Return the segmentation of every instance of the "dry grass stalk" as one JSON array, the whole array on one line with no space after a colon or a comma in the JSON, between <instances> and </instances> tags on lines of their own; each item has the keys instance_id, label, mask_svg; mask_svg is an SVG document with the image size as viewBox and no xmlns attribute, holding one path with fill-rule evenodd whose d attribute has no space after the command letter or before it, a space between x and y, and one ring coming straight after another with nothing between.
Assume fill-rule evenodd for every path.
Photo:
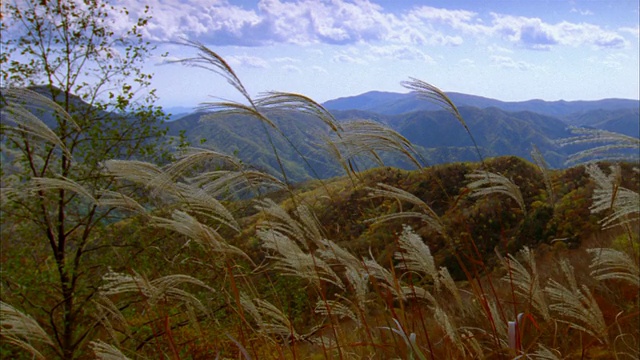
<instances>
[{"instance_id":1,"label":"dry grass stalk","mask_svg":"<svg viewBox=\"0 0 640 360\"><path fill-rule=\"evenodd\" d=\"M561 259L560 265L569 287L563 285L557 281L552 279L544 290L553 302L550 306L550 310L567 320L559 320L568 324L572 327L591 335L603 343L607 344L609 343L607 327L602 313L597 302L593 297L590 290L585 285L578 287L572 267L567 260Z\"/></svg>"},{"instance_id":2,"label":"dry grass stalk","mask_svg":"<svg viewBox=\"0 0 640 360\"><path fill-rule=\"evenodd\" d=\"M418 160L419 155L411 143L404 137L395 131L376 122L365 120L355 120L343 124L343 130L338 137L332 140L332 145L329 146L329 152L336 153L330 149L338 149L339 157L343 163L353 161L359 157L370 157L374 162L380 166L384 166L384 162L378 152L396 152L403 155L418 168L423 168L422 162Z\"/></svg>"},{"instance_id":3,"label":"dry grass stalk","mask_svg":"<svg viewBox=\"0 0 640 360\"><path fill-rule=\"evenodd\" d=\"M430 206L421 199L410 193L401 189L385 184L379 183L377 188L367 188L370 192L368 196L373 198L376 197L383 197L394 198L401 202L403 201L417 206L422 212L409 212L400 210L399 212L378 217L369 221L373 222L379 222L392 220L402 218L416 218L420 219L429 225L434 230L440 234L445 236L444 226L440 218Z\"/></svg>"},{"instance_id":4,"label":"dry grass stalk","mask_svg":"<svg viewBox=\"0 0 640 360\"><path fill-rule=\"evenodd\" d=\"M268 217L258 225L260 229L269 229L277 231L297 241L303 249L308 250L311 243L321 247L323 238L318 220L309 209L304 206L298 206L296 213L298 217L299 221L295 219L283 208L270 199L256 200L256 209L263 211Z\"/></svg>"},{"instance_id":5,"label":"dry grass stalk","mask_svg":"<svg viewBox=\"0 0 640 360\"><path fill-rule=\"evenodd\" d=\"M507 271L507 275L502 278L503 281L512 285L515 289L515 293L530 303L530 304L544 320L549 320L550 316L548 306L544 296L544 292L539 280L539 276L537 269L534 252L527 247L525 247L519 252L519 256L523 259L526 266L519 262L513 255L509 254L507 259L503 259L503 263Z\"/></svg>"},{"instance_id":6,"label":"dry grass stalk","mask_svg":"<svg viewBox=\"0 0 640 360\"><path fill-rule=\"evenodd\" d=\"M206 192L210 196L216 198L228 198L249 191L256 193L264 188L280 190L286 189L286 184L282 183L279 179L263 172L243 169L239 170L221 170L201 173L189 179L190 183Z\"/></svg>"},{"instance_id":7,"label":"dry grass stalk","mask_svg":"<svg viewBox=\"0 0 640 360\"><path fill-rule=\"evenodd\" d=\"M31 90L18 88L8 88L3 90L2 96L6 103L0 111L3 131L4 129L22 136L30 136L56 146L70 159L73 159L63 140L58 137L54 131L32 112L42 112L49 113L56 118L60 118L69 126L78 129L77 125L66 111L52 100ZM6 123L14 123L16 126L5 126Z\"/></svg>"},{"instance_id":8,"label":"dry grass stalk","mask_svg":"<svg viewBox=\"0 0 640 360\"><path fill-rule=\"evenodd\" d=\"M610 248L593 248L586 251L593 257L589 267L592 271L591 276L598 280L621 280L629 283L634 286L640 286L640 268L636 260L624 252Z\"/></svg>"},{"instance_id":9,"label":"dry grass stalk","mask_svg":"<svg viewBox=\"0 0 640 360\"><path fill-rule=\"evenodd\" d=\"M344 285L336 273L332 270L330 266L320 258L304 252L297 244L286 235L274 229L266 228L257 229L256 235L262 240L262 245L265 249L270 251L275 254L268 257L276 260L275 268L283 272L284 275L299 277L305 279L311 283L317 288L321 289L321 281L326 281L344 289Z\"/></svg>"},{"instance_id":10,"label":"dry grass stalk","mask_svg":"<svg viewBox=\"0 0 640 360\"><path fill-rule=\"evenodd\" d=\"M622 178L621 169L619 165L610 166L611 171L610 175L606 175L597 164L591 164L586 167L586 171L596 184L596 188L593 194L593 204L590 208L592 213L598 213L606 211L613 211L609 214L600 221L602 227L607 228L632 222L636 222L640 220L640 194L620 186Z\"/></svg>"},{"instance_id":11,"label":"dry grass stalk","mask_svg":"<svg viewBox=\"0 0 640 360\"><path fill-rule=\"evenodd\" d=\"M347 318L353 321L359 329L363 325L359 317L352 311L350 307L344 304L339 301L333 300L318 300L318 301L314 310L316 313L324 316L328 316L330 315L335 316L341 319ZM349 302L348 300L343 298L345 301Z\"/></svg>"},{"instance_id":12,"label":"dry grass stalk","mask_svg":"<svg viewBox=\"0 0 640 360\"><path fill-rule=\"evenodd\" d=\"M90 346L95 355L98 360L129 360L129 358L124 355L119 349L112 345L106 343L102 341L98 340L99 341L91 341Z\"/></svg>"},{"instance_id":13,"label":"dry grass stalk","mask_svg":"<svg viewBox=\"0 0 640 360\"><path fill-rule=\"evenodd\" d=\"M440 267L439 273L439 283L445 286L443 287L448 290L450 294L454 297L455 303L460 311L464 314L470 311L463 303L459 288L458 287L450 274L450 273L446 267Z\"/></svg>"},{"instance_id":14,"label":"dry grass stalk","mask_svg":"<svg viewBox=\"0 0 640 360\"><path fill-rule=\"evenodd\" d=\"M440 288L440 280L438 271L436 267L434 259L428 246L423 242L422 238L418 235L408 226L404 226L403 231L398 240L398 246L399 250L394 254L394 258L398 261L397 267L400 269L414 272L426 275L432 280L436 289Z\"/></svg>"},{"instance_id":15,"label":"dry grass stalk","mask_svg":"<svg viewBox=\"0 0 640 360\"><path fill-rule=\"evenodd\" d=\"M110 296L128 293L140 294L148 299L149 304L154 305L160 302L171 301L177 301L183 303L189 303L202 312L206 314L208 310L195 296L188 292L179 288L180 285L194 285L213 292L214 290L201 281L190 276L178 274L170 275L150 280L136 273L131 275L109 271L103 278L105 284L100 287L100 295L105 296Z\"/></svg>"},{"instance_id":16,"label":"dry grass stalk","mask_svg":"<svg viewBox=\"0 0 640 360\"><path fill-rule=\"evenodd\" d=\"M519 187L510 180L502 175L487 171L477 170L472 173L465 176L473 181L466 186L473 191L471 196L477 197L490 195L496 193L506 195L515 200L518 205L524 214L526 214L526 208L522 194Z\"/></svg>"},{"instance_id":17,"label":"dry grass stalk","mask_svg":"<svg viewBox=\"0 0 640 360\"><path fill-rule=\"evenodd\" d=\"M202 245L206 249L221 254L238 255L243 257L251 262L250 257L240 249L227 243L221 235L214 229L200 222L194 217L182 211L177 210L172 213L172 219L168 219L160 217L151 217L151 225L168 229L184 235Z\"/></svg>"},{"instance_id":18,"label":"dry grass stalk","mask_svg":"<svg viewBox=\"0 0 640 360\"><path fill-rule=\"evenodd\" d=\"M248 312L253 316L261 332L266 334L279 336L284 339L300 339L300 335L296 331L288 317L278 308L266 300L255 298L252 301L253 304ZM245 300L242 306L248 305Z\"/></svg>"},{"instance_id":19,"label":"dry grass stalk","mask_svg":"<svg viewBox=\"0 0 640 360\"><path fill-rule=\"evenodd\" d=\"M569 156L565 164L577 163L586 160L590 161L605 160L614 161L618 160L625 161L638 161L638 156L640 148L640 138L599 129L579 128L571 128L572 133L577 134L577 136L560 140L558 145L563 146L586 144L603 144L605 145L596 146ZM621 150L631 150L629 154L614 153Z\"/></svg>"},{"instance_id":20,"label":"dry grass stalk","mask_svg":"<svg viewBox=\"0 0 640 360\"><path fill-rule=\"evenodd\" d=\"M89 189L70 179L59 176L58 178L49 178L35 177L30 180L30 184L33 192L47 191L50 190L60 190L60 189L72 192L82 196L92 204L96 204L98 202Z\"/></svg>"},{"instance_id":21,"label":"dry grass stalk","mask_svg":"<svg viewBox=\"0 0 640 360\"><path fill-rule=\"evenodd\" d=\"M445 333L445 338L449 340L449 343L453 345L458 352L460 354L464 356L466 351L465 350L464 344L460 336L459 336L455 326L448 315L439 305L434 308L434 317L436 321Z\"/></svg>"},{"instance_id":22,"label":"dry grass stalk","mask_svg":"<svg viewBox=\"0 0 640 360\"><path fill-rule=\"evenodd\" d=\"M343 129L339 122L335 119L331 113L320 104L310 98L300 94L271 91L273 92L268 92L256 100L256 105L259 107L272 109L294 111L304 113L315 116L328 126L334 132L338 133Z\"/></svg>"},{"instance_id":23,"label":"dry grass stalk","mask_svg":"<svg viewBox=\"0 0 640 360\"><path fill-rule=\"evenodd\" d=\"M38 359L47 359L34 347L38 343L53 346L53 342L49 336L33 318L23 313L7 303L0 301L0 336L8 343L19 347L25 350Z\"/></svg>"}]
</instances>

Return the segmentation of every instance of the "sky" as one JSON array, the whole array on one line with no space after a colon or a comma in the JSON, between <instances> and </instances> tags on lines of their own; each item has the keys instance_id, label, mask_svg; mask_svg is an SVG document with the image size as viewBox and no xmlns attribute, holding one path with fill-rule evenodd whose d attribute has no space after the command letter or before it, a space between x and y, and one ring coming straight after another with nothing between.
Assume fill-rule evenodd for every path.
<instances>
[{"instance_id":1,"label":"sky","mask_svg":"<svg viewBox=\"0 0 640 360\"><path fill-rule=\"evenodd\" d=\"M204 70L165 62L195 56L191 48L174 44L181 39L200 42L223 57L233 68L252 95L267 91L298 92L321 102L340 97L357 95L372 90L398 92L408 92L399 83L412 77L428 82L445 91L460 92L508 101L537 100L593 100L607 98L640 99L639 1L635 0L425 0L421 1L385 0L149 0L116 0L137 15L149 4L153 16L143 34L158 46L156 54L168 53L168 57L153 56L146 68L155 74L153 84L163 106L194 106L203 102L222 99L239 100L239 95L218 74Z\"/></svg>"}]
</instances>

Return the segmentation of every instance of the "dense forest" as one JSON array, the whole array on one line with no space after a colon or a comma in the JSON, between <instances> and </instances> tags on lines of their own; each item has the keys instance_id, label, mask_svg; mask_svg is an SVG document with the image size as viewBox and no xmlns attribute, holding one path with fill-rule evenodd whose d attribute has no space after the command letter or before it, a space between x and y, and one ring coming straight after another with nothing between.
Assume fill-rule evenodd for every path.
<instances>
[{"instance_id":1,"label":"dense forest","mask_svg":"<svg viewBox=\"0 0 640 360\"><path fill-rule=\"evenodd\" d=\"M226 60L202 44L184 41L199 54L176 64L208 68L229 82L245 100L207 104L206 109L226 135L199 131L200 139L188 136L188 119L167 130L152 91L140 97L149 79L140 66L152 49L141 35L145 17L124 36L114 39L129 52L127 57L104 57L115 36L110 30L109 12L97 2L53 1L6 7L30 31L15 40L2 39L9 55L2 57L2 77L10 86L2 87L2 137L0 357L16 359L325 359L514 359L637 359L640 355L640 242L639 137L594 127L575 128L556 142L575 151L561 156L569 165L553 169L537 145L521 156L488 156L468 117L475 112L496 117L496 127L509 126L509 113L458 107L448 95L429 83L414 78L402 83L420 101L438 105L452 129L464 136L464 151L472 160L432 164L423 152L379 115L378 119L344 116L300 94L273 92L252 98ZM282 128L283 118L288 126L315 124L317 137ZM249 147L241 150L223 142L233 140L233 124L246 122L237 140ZM61 45L45 52L39 44L52 38ZM238 157L245 150L255 153L255 163ZM431 114L406 121L407 127L436 115ZM315 144L323 144L324 156L316 157ZM90 70L98 79L75 76Z\"/></svg>"}]
</instances>

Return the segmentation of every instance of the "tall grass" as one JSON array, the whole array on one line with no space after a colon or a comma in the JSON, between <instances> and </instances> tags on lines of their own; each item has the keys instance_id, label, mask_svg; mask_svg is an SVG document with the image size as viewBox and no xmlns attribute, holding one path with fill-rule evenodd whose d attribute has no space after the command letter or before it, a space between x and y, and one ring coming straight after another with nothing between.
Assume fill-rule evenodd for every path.
<instances>
[{"instance_id":1,"label":"tall grass","mask_svg":"<svg viewBox=\"0 0 640 360\"><path fill-rule=\"evenodd\" d=\"M199 44L191 43L201 54L183 63L211 70L224 78L244 97L245 103L221 102L204 105L208 109L224 113L240 113L257 119L263 126L278 130L270 111L298 111L315 116L333 131L329 146L351 180L338 190L322 185L318 202L311 202L289 182L281 162L281 174L267 174L249 168L230 155L204 149L190 148L165 167L137 161L107 161L103 169L120 180L150 195L146 200L104 191L98 200L84 194L82 187L63 178L34 181L32 186L40 191L65 188L101 206L115 207L158 233L164 246L179 242L179 251L189 255L173 267L149 275L130 268L104 273L94 312L101 333L88 344L93 354L101 359L150 358L340 359L357 358L402 358L425 359L510 358L555 359L570 357L630 358L637 354L640 331L632 326L639 318L638 295L621 294L616 304L609 286L621 283L636 290L639 279L638 254L626 249L614 249L605 244L587 251L591 264L570 263L569 250L523 248L517 253L496 256L481 252L476 239L449 217L466 211L462 206L486 197L515 202L523 218L532 217L519 186L511 178L471 165L460 194L445 194L449 202L439 207L405 189L379 181L372 187L356 164L365 156L381 165L384 151L399 153L420 169L425 165L407 139L378 123L364 120L344 124L336 121L327 110L304 95L272 92L254 99L221 56ZM346 196L355 196L372 210L354 209L367 214L371 235L379 224L398 225L387 257L373 247L366 253L353 251L353 244L327 235L340 224L322 224L318 212L334 210L319 207ZM595 165L586 168L594 184L592 215L603 214L602 226L638 227L638 192L621 187L619 168L614 167L608 175ZM38 322L2 301L2 340L44 359L40 350L53 339ZM471 136L469 128L445 93L430 84L414 79L404 85L446 107ZM37 120L17 118L21 125L14 130L36 132L45 141L56 143ZM456 282L441 256L448 250L465 278ZM538 158L552 206L556 202L553 181ZM240 198L253 204L252 212L238 213ZM273 188L284 192L286 201L277 201L268 195ZM444 245L434 248L430 237L443 241ZM375 210L378 203L384 204L385 214ZM190 273L171 273L175 269Z\"/></svg>"}]
</instances>

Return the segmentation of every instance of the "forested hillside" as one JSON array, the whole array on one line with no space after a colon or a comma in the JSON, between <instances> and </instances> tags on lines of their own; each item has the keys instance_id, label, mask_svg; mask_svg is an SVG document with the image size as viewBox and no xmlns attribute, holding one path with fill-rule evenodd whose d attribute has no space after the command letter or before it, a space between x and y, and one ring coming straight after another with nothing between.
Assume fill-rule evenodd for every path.
<instances>
[{"instance_id":1,"label":"forested hillside","mask_svg":"<svg viewBox=\"0 0 640 360\"><path fill-rule=\"evenodd\" d=\"M276 175L281 171L275 166L277 161L273 152L273 145L278 150L292 179L296 181L317 178L328 178L342 174L341 170L327 148L327 141L332 131L322 123L307 115L282 111L270 115L280 129L270 129L274 143L270 144L268 139L260 129L260 122L254 118L234 115L195 113L168 123L170 135L176 136L183 130L187 139L193 144L221 151L233 152L244 161ZM563 146L561 141L572 137L571 126L610 131L636 137L640 131L638 107L614 110L595 110L582 113L573 113L565 119L528 111L511 112L495 107L482 108L465 106L458 109L475 139L483 157L514 155L532 161L531 153L535 147L541 152L549 166L557 169L569 166L567 160L571 154L585 149L579 146ZM479 157L472 140L449 111L441 110L423 110L391 115L361 110L332 110L332 114L339 123L360 120L374 121L396 131L412 143L424 164L433 165L464 161L478 161ZM411 169L412 165L404 162L400 156L385 155L385 165ZM370 106L355 102L354 107L370 108ZM590 108L597 105L590 103L579 108ZM421 103L436 105L424 98ZM633 106L630 102L623 102L627 106Z\"/></svg>"}]
</instances>

